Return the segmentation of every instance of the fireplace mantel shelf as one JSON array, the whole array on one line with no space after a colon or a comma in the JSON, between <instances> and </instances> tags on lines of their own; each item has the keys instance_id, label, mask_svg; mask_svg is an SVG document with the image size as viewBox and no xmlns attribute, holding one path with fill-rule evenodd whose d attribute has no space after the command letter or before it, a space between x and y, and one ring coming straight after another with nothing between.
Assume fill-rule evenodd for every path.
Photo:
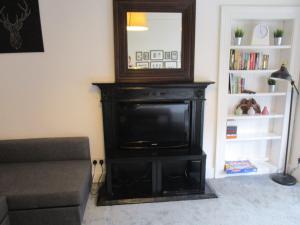
<instances>
[{"instance_id":1,"label":"fireplace mantel shelf","mask_svg":"<svg viewBox=\"0 0 300 225\"><path fill-rule=\"evenodd\" d=\"M207 86L216 83L213 81L203 81L199 82L183 83L103 83L93 82L92 84L97 86L101 88L102 87L136 87L134 88L141 87L154 87L152 88L158 87L169 88L167 87L174 88L179 88L192 87L190 88L197 87L201 87L206 88Z\"/></svg>"}]
</instances>

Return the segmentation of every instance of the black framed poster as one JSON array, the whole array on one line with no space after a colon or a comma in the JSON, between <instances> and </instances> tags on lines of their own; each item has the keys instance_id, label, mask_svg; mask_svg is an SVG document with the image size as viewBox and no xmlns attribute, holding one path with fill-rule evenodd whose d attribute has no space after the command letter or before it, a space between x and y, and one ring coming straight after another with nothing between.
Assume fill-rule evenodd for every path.
<instances>
[{"instance_id":1,"label":"black framed poster","mask_svg":"<svg viewBox=\"0 0 300 225\"><path fill-rule=\"evenodd\" d=\"M0 0L0 53L32 52L44 52L43 40L42 35L38 0Z\"/></svg>"}]
</instances>

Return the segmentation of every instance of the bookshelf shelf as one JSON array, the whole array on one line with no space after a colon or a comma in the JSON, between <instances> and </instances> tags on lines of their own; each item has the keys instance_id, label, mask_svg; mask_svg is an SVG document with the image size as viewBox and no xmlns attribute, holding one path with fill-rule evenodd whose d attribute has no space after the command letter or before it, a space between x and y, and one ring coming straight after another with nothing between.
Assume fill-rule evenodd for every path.
<instances>
[{"instance_id":1,"label":"bookshelf shelf","mask_svg":"<svg viewBox=\"0 0 300 225\"><path fill-rule=\"evenodd\" d=\"M300 8L290 7L273 7L261 6L257 7L239 6L222 6L221 12L219 69L218 98L217 141L215 163L215 178L230 176L224 172L225 161L234 161L246 159L257 167L259 171L249 174L263 174L277 172L282 172L284 166L289 116L290 92L288 82L279 80L276 81L276 92L269 92L268 79L271 74L279 69L282 63L285 63L294 80L298 83L299 72L295 63L299 57L296 47L300 37L296 35L300 32ZM270 33L269 43L265 45L251 45L253 29L258 23L264 23L269 27ZM254 99L261 109L266 108L272 113L268 115L245 115L239 116L233 115L237 106L242 103L245 111L250 109L251 101L241 102L245 99L247 100ZM274 46L273 31L279 28L284 30L283 46ZM235 28L241 28L246 32L241 46L234 45L235 41L234 34ZM256 94L242 93L247 90L255 91ZM237 137L234 139L226 139L228 138Z\"/></svg>"},{"instance_id":2,"label":"bookshelf shelf","mask_svg":"<svg viewBox=\"0 0 300 225\"><path fill-rule=\"evenodd\" d=\"M275 114L263 115L259 114L257 115L243 115L239 116L233 115L229 115L227 118L227 120L243 120L260 119L271 119L282 118L285 116L282 114Z\"/></svg>"},{"instance_id":3,"label":"bookshelf shelf","mask_svg":"<svg viewBox=\"0 0 300 225\"><path fill-rule=\"evenodd\" d=\"M253 161L253 163L257 168L258 169L257 174L268 174L277 172L278 168L273 164L269 161Z\"/></svg>"},{"instance_id":4,"label":"bookshelf shelf","mask_svg":"<svg viewBox=\"0 0 300 225\"><path fill-rule=\"evenodd\" d=\"M226 139L227 142L236 142L253 141L271 140L279 140L281 139L281 135L274 133L256 133L252 134L240 134L236 137L238 138L230 139Z\"/></svg>"},{"instance_id":5,"label":"bookshelf shelf","mask_svg":"<svg viewBox=\"0 0 300 225\"><path fill-rule=\"evenodd\" d=\"M273 69L271 70L229 70L229 73L236 74L265 74L269 75L274 72L278 70L279 69L275 70L277 69Z\"/></svg>"},{"instance_id":6,"label":"bookshelf shelf","mask_svg":"<svg viewBox=\"0 0 300 225\"><path fill-rule=\"evenodd\" d=\"M227 94L231 97L242 97L246 98L257 97L265 97L280 96L286 96L287 93L285 92L274 92L272 93L266 92L264 93L260 93L250 94L246 93L232 94Z\"/></svg>"},{"instance_id":7,"label":"bookshelf shelf","mask_svg":"<svg viewBox=\"0 0 300 225\"><path fill-rule=\"evenodd\" d=\"M277 46L273 45L265 46L246 45L240 46L233 45L229 48L233 49L237 49L252 50L271 50L275 49L273 50L279 49L277 50L286 49L291 49L291 45L285 45Z\"/></svg>"}]
</instances>

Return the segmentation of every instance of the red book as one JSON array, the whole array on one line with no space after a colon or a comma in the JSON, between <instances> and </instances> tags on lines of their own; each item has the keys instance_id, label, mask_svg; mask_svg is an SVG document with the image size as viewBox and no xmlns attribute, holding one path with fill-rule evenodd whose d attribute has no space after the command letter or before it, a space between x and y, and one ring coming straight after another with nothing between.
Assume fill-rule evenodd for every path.
<instances>
[{"instance_id":1,"label":"red book","mask_svg":"<svg viewBox=\"0 0 300 225\"><path fill-rule=\"evenodd\" d=\"M252 70L252 53L250 53L250 61L249 70Z\"/></svg>"},{"instance_id":2,"label":"red book","mask_svg":"<svg viewBox=\"0 0 300 225\"><path fill-rule=\"evenodd\" d=\"M250 61L251 59L250 64L250 69L253 70L254 66L253 68L254 60L254 55L252 52L251 54Z\"/></svg>"}]
</instances>

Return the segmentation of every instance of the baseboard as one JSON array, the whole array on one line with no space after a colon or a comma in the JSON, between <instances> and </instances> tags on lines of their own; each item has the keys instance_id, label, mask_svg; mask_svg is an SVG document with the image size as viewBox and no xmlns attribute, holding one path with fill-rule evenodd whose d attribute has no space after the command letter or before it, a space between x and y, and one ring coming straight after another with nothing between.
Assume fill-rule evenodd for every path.
<instances>
[{"instance_id":1,"label":"baseboard","mask_svg":"<svg viewBox=\"0 0 300 225\"><path fill-rule=\"evenodd\" d=\"M206 173L206 179L211 179L215 178L215 169L211 167L212 168L207 168Z\"/></svg>"}]
</instances>

